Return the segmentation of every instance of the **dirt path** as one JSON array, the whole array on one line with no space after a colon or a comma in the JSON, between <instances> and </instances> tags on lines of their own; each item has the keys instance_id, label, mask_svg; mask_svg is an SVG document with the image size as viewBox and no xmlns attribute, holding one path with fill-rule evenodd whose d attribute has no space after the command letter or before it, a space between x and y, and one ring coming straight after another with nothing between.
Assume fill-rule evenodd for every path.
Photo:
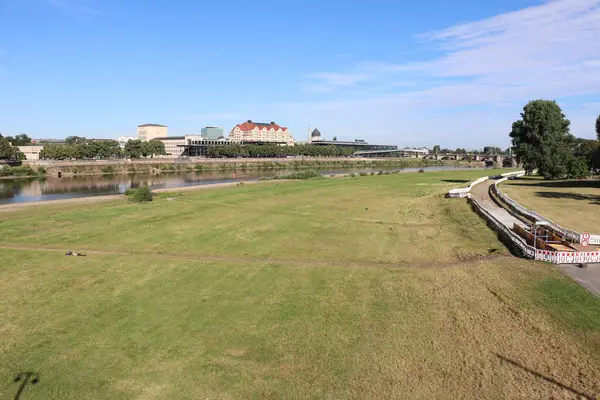
<instances>
[{"instance_id":1,"label":"dirt path","mask_svg":"<svg viewBox=\"0 0 600 400\"><path fill-rule=\"evenodd\" d=\"M0 249L23 251L29 251L59 253L65 253L70 250L90 256L117 255L130 256L134 255L145 256L152 256L177 260L217 261L221 262L240 263L283 264L291 266L328 266L337 267L341 266L354 267L397 268L446 268L463 266L485 261L513 258L511 255L501 254L478 255L464 259L458 259L450 262L424 263L398 262L400 263L380 262L350 261L332 261L301 259L289 259L262 257L237 257L201 254L146 251L98 250L90 249L46 247L16 244L1 244Z\"/></svg>"}]
</instances>

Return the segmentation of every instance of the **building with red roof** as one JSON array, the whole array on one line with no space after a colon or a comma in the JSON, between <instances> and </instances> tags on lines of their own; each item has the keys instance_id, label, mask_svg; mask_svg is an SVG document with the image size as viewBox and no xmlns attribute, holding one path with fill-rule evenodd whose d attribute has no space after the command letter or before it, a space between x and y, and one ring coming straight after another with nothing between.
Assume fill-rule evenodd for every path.
<instances>
[{"instance_id":1,"label":"building with red roof","mask_svg":"<svg viewBox=\"0 0 600 400\"><path fill-rule=\"evenodd\" d=\"M253 142L262 143L269 142L290 145L294 145L294 139L287 127L283 127L273 122L267 123L253 122L251 119L241 124L236 125L231 131L228 138L229 142Z\"/></svg>"}]
</instances>

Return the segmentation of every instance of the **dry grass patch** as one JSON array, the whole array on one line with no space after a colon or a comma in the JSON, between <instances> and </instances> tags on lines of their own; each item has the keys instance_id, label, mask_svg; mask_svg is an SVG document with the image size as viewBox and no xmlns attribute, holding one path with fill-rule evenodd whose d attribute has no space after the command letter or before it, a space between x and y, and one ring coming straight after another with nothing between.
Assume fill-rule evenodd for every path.
<instances>
[{"instance_id":1,"label":"dry grass patch","mask_svg":"<svg viewBox=\"0 0 600 400\"><path fill-rule=\"evenodd\" d=\"M600 180L596 179L577 181L546 181L538 177L524 177L524 178L504 183L499 187L503 192L525 207L541 214L564 227L581 232L600 234Z\"/></svg>"}]
</instances>

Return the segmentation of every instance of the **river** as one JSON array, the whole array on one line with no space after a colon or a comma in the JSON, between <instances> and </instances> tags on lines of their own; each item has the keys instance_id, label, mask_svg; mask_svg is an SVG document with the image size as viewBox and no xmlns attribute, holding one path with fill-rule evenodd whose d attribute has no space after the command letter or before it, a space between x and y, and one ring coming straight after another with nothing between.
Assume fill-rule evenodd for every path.
<instances>
[{"instance_id":1,"label":"river","mask_svg":"<svg viewBox=\"0 0 600 400\"><path fill-rule=\"evenodd\" d=\"M73 198L124 193L127 189L147 185L152 189L169 188L217 183L253 180L272 177L278 174L282 175L291 172L290 170L261 170L241 171L178 172L164 173L156 175L144 174L116 175L85 175L59 178L55 177L0 180L0 204L5 204ZM324 175L370 172L387 171L417 172L418 168L357 168L326 168L319 171ZM471 168L448 166L422 168L431 171L465 169Z\"/></svg>"}]
</instances>

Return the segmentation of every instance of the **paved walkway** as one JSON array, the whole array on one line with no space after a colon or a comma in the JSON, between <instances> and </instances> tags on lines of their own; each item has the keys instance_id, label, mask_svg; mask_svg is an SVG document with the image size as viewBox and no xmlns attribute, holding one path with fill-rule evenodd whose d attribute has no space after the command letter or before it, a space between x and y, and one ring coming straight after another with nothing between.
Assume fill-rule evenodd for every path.
<instances>
[{"instance_id":1,"label":"paved walkway","mask_svg":"<svg viewBox=\"0 0 600 400\"><path fill-rule=\"evenodd\" d=\"M475 185L471 191L471 194L483 208L491 214L506 226L511 229L512 229L515 223L527 229L527 226L522 221L512 215L505 209L497 205L489 195L489 188L494 182L493 180L489 180L477 185Z\"/></svg>"},{"instance_id":2,"label":"paved walkway","mask_svg":"<svg viewBox=\"0 0 600 400\"><path fill-rule=\"evenodd\" d=\"M505 209L497 205L492 199L489 194L489 188L495 181L489 180L473 187L471 194L478 202L483 207L507 227L512 229L515 223L525 228L527 227L523 222L512 215ZM556 265L559 269L573 278L577 282L596 295L600 296L600 263L588 264L588 268L580 268L575 265L569 264Z\"/></svg>"}]
</instances>

